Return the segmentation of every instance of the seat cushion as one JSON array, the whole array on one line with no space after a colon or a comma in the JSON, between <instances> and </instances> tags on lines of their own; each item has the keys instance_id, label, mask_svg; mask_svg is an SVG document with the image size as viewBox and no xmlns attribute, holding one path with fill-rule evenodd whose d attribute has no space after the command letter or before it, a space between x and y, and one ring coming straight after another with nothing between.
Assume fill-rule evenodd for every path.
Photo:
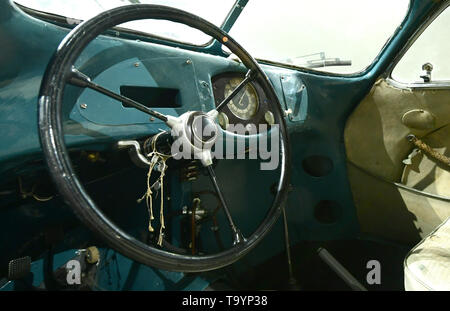
<instances>
[{"instance_id":1,"label":"seat cushion","mask_svg":"<svg viewBox=\"0 0 450 311\"><path fill-rule=\"evenodd\" d=\"M432 232L410 251L406 257L404 263L405 290L450 290L450 217Z\"/></svg>"}]
</instances>

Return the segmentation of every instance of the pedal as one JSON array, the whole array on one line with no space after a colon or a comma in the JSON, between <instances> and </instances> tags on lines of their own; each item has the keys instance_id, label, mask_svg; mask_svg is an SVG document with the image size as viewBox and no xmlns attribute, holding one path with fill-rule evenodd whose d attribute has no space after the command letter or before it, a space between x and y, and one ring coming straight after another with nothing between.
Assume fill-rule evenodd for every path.
<instances>
[{"instance_id":1,"label":"pedal","mask_svg":"<svg viewBox=\"0 0 450 311\"><path fill-rule=\"evenodd\" d=\"M11 280L18 280L23 278L28 275L31 271L31 257L28 256L20 258L14 259L9 262L8 269L8 279Z\"/></svg>"}]
</instances>

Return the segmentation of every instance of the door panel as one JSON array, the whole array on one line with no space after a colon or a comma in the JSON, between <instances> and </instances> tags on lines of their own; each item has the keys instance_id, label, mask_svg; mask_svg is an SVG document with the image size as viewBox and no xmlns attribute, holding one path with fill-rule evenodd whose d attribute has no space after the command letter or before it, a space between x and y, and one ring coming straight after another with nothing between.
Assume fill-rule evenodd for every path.
<instances>
[{"instance_id":1,"label":"door panel","mask_svg":"<svg viewBox=\"0 0 450 311\"><path fill-rule=\"evenodd\" d=\"M450 173L448 167L432 158L428 155L423 153L419 153L411 158L411 165L405 165L402 178L402 183L408 186L419 190L444 196L450 197ZM423 141L440 153L450 157L450 125L448 125L424 137Z\"/></svg>"},{"instance_id":2,"label":"door panel","mask_svg":"<svg viewBox=\"0 0 450 311\"><path fill-rule=\"evenodd\" d=\"M425 154L420 152L410 158L411 164L407 165L403 162L415 148L405 137L409 134L413 134L428 144L436 151L448 156L450 155L450 90L446 89L435 90L423 88L413 90L396 88L381 78L348 119L345 131L345 141L349 178L362 232L379 235L394 240L415 242L430 232L450 215L450 177L449 168ZM412 121L408 114L414 116Z\"/></svg>"}]
</instances>

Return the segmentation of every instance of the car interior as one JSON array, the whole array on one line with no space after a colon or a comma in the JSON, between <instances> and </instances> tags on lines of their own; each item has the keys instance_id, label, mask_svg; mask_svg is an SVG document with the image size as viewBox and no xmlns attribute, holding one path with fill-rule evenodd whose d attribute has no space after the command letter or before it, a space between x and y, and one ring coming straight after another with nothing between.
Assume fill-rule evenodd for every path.
<instances>
[{"instance_id":1,"label":"car interior","mask_svg":"<svg viewBox=\"0 0 450 311\"><path fill-rule=\"evenodd\" d=\"M0 2L0 223L0 290L165 291L277 290L282 291L359 291L450 290L450 64L448 59L450 15L449 0L361 1L271 1L239 0L190 2L178 0L51 1L9 0Z\"/></svg>"}]
</instances>

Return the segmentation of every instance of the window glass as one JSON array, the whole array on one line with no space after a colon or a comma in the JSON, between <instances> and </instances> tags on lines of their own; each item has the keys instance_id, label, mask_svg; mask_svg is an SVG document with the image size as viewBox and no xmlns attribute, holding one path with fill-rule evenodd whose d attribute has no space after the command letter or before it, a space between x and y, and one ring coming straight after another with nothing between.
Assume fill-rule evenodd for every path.
<instances>
[{"instance_id":1,"label":"window glass","mask_svg":"<svg viewBox=\"0 0 450 311\"><path fill-rule=\"evenodd\" d=\"M338 73L353 73L363 70L371 64L386 42L393 34L406 15L409 5L409 0L346 0L342 1L330 0L285 0L281 1L265 0L249 1L242 13L230 31L230 35L235 39L256 58L303 66ZM319 67L324 65L328 67Z\"/></svg>"},{"instance_id":2,"label":"window glass","mask_svg":"<svg viewBox=\"0 0 450 311\"><path fill-rule=\"evenodd\" d=\"M424 80L419 77L424 74L422 68L423 64L428 63L432 64L433 68L431 75L431 81L450 80L450 62L449 58L450 52L450 41L449 37L450 23L450 8L448 8L443 12L432 22L412 45L399 62L392 73L392 78L403 83L423 82Z\"/></svg>"},{"instance_id":3,"label":"window glass","mask_svg":"<svg viewBox=\"0 0 450 311\"><path fill-rule=\"evenodd\" d=\"M202 0L188 1L184 0L63 0L15 0L16 3L41 11L60 15L68 17L68 23L71 24L76 20L86 20L104 11L120 6L139 3L146 4L156 4L174 7L194 14L199 16L218 26L222 24L234 4L235 0L222 0L218 1ZM181 24L168 21L158 20L142 20L125 23L118 26L128 28L144 32L177 41L200 45L207 43L211 38L200 31Z\"/></svg>"}]
</instances>

